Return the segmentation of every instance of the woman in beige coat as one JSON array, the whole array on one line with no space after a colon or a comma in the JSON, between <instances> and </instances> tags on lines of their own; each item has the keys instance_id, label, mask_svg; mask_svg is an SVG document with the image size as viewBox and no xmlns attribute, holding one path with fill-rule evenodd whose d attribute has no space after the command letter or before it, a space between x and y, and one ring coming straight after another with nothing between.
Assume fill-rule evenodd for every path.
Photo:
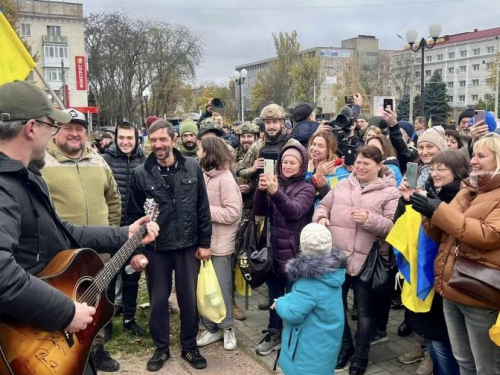
<instances>
[{"instance_id":1,"label":"woman in beige coat","mask_svg":"<svg viewBox=\"0 0 500 375\"><path fill-rule=\"evenodd\" d=\"M236 339L232 327L234 322L231 303L233 286L233 279L232 274L234 267L235 238L242 215L242 196L230 168L235 158L221 138L210 137L202 140L198 147L198 154L201 166L203 170L209 203L212 223L212 232L211 243L212 261L223 296L226 309L226 318L219 324L202 319L203 324L208 328L197 340L197 346L205 346L222 338L221 329L224 333L224 350L234 350L236 346Z\"/></svg>"}]
</instances>

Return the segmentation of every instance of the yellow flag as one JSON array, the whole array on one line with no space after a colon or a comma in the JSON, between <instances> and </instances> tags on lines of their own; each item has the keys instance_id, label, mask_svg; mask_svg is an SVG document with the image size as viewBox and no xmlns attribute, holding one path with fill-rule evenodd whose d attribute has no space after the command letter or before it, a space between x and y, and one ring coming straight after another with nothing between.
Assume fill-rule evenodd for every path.
<instances>
[{"instance_id":1,"label":"yellow flag","mask_svg":"<svg viewBox=\"0 0 500 375\"><path fill-rule=\"evenodd\" d=\"M16 33L0 10L0 85L15 80L25 80L29 73L36 65L36 64Z\"/></svg>"}]
</instances>

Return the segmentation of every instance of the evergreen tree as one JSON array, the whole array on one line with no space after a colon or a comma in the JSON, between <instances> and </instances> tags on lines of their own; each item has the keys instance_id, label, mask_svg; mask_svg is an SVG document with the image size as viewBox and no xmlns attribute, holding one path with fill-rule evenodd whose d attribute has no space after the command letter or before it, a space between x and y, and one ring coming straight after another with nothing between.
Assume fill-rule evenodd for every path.
<instances>
[{"instance_id":1,"label":"evergreen tree","mask_svg":"<svg viewBox=\"0 0 500 375\"><path fill-rule=\"evenodd\" d=\"M450 108L447 102L447 91L446 84L442 80L441 74L436 70L429 81L425 84L424 105L425 116L429 119L432 114L434 120L444 122L446 122L449 114Z\"/></svg>"},{"instance_id":2,"label":"evergreen tree","mask_svg":"<svg viewBox=\"0 0 500 375\"><path fill-rule=\"evenodd\" d=\"M413 114L414 118L418 116L423 116L423 114L421 112L421 106L420 108L421 99L420 95L416 95L414 98L413 103ZM411 122L414 119L410 119Z\"/></svg>"},{"instance_id":3,"label":"evergreen tree","mask_svg":"<svg viewBox=\"0 0 500 375\"><path fill-rule=\"evenodd\" d=\"M408 94L404 94L401 98L398 104L397 110L398 120L411 120L409 119L410 95Z\"/></svg>"}]
</instances>

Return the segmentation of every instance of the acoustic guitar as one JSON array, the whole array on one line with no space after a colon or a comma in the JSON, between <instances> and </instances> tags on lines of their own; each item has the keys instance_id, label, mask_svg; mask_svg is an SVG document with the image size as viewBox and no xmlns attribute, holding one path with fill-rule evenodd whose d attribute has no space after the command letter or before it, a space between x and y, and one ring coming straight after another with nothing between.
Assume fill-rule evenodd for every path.
<instances>
[{"instance_id":1,"label":"acoustic guitar","mask_svg":"<svg viewBox=\"0 0 500 375\"><path fill-rule=\"evenodd\" d=\"M73 250L66 250L59 252L41 272L36 276L60 291L73 300L97 308L92 323L88 325L86 329L76 333L64 331L46 332L19 321L12 317L4 315L0 315L0 375L81 375L87 365L92 343L96 335L112 318L114 314L114 308L107 298L106 293L106 288L112 279L119 271L140 243L147 230L145 222L138 230L120 249L105 266L96 252L88 248ZM156 221L158 214L158 204L149 198L144 207L150 221Z\"/></svg>"}]
</instances>

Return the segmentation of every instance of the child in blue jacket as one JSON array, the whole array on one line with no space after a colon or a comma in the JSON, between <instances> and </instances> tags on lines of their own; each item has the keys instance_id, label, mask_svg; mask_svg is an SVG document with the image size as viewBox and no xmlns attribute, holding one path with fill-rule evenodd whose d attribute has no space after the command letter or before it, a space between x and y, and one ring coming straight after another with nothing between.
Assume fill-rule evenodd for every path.
<instances>
[{"instance_id":1,"label":"child in blue jacket","mask_svg":"<svg viewBox=\"0 0 500 375\"><path fill-rule=\"evenodd\" d=\"M279 364L286 375L301 375L305 374L330 375L334 373L337 359L341 345L344 323L344 315L341 287L345 278L345 270L347 262L344 253L337 249L332 249L332 241L330 231L320 224L312 223L303 228L300 237L301 255L289 261L286 267L287 276L293 284L292 291L284 296L277 299L271 309L275 308L278 314L286 324L283 334Z\"/></svg>"}]
</instances>

